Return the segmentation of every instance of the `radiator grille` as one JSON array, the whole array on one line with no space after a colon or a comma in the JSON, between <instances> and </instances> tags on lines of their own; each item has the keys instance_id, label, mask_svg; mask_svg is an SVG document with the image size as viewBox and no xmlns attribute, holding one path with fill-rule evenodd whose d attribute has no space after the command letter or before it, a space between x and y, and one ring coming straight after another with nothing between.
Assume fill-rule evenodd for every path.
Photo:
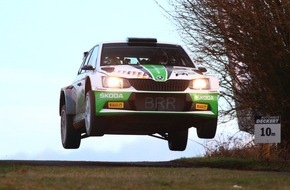
<instances>
[{"instance_id":1,"label":"radiator grille","mask_svg":"<svg viewBox=\"0 0 290 190\"><path fill-rule=\"evenodd\" d=\"M149 79L132 79L128 82L137 90L150 91L183 91L187 89L189 85L189 80L168 80L164 82L157 82L153 80Z\"/></svg>"}]
</instances>

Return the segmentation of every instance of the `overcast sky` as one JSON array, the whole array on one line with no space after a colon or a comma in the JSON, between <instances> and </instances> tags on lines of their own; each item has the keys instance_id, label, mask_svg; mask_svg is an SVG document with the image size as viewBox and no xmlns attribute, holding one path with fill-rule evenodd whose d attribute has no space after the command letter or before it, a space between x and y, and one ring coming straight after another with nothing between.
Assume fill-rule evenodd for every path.
<instances>
[{"instance_id":1,"label":"overcast sky","mask_svg":"<svg viewBox=\"0 0 290 190\"><path fill-rule=\"evenodd\" d=\"M167 142L147 136L128 136L106 135L102 137L95 137L82 140L80 149L74 150L66 150L62 148L60 136L60 118L58 114L59 96L60 88L69 84L73 81L82 60L82 54L100 41L123 40L129 37L155 37L160 41L182 44L175 27L163 14L161 10L153 0L140 1L132 0L52 0L0 0L0 20L1 24L0 37L0 82L1 86L0 105L0 159L64 160L115 161L155 161L170 160L183 157L203 156L205 142L197 138L195 129L190 130L187 149L182 152L173 152L168 149ZM235 126L229 126L226 130L235 133ZM166 0L161 0L160 4L167 6ZM224 133L225 129L219 129L219 133Z\"/></svg>"}]
</instances>

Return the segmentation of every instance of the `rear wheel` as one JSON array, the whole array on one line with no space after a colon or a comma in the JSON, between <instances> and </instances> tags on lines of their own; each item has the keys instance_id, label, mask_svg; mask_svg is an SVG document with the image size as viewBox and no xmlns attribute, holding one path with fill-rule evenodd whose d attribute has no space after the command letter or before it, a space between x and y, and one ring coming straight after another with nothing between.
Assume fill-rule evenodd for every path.
<instances>
[{"instance_id":1,"label":"rear wheel","mask_svg":"<svg viewBox=\"0 0 290 190\"><path fill-rule=\"evenodd\" d=\"M214 138L216 133L217 123L217 118L211 118L213 119L209 119L204 122L203 121L203 126L201 126L197 127L197 135L199 138L210 139Z\"/></svg>"},{"instance_id":2,"label":"rear wheel","mask_svg":"<svg viewBox=\"0 0 290 190\"><path fill-rule=\"evenodd\" d=\"M188 138L188 129L183 129L185 130L176 131L168 133L168 145L170 150L175 151L184 151L186 149Z\"/></svg>"},{"instance_id":3,"label":"rear wheel","mask_svg":"<svg viewBox=\"0 0 290 190\"><path fill-rule=\"evenodd\" d=\"M95 97L93 91L88 91L86 95L85 106L85 120L86 132L88 136L96 136L97 134L97 130L95 114Z\"/></svg>"},{"instance_id":4,"label":"rear wheel","mask_svg":"<svg viewBox=\"0 0 290 190\"><path fill-rule=\"evenodd\" d=\"M74 128L73 123L73 116L71 115L66 114L66 107L67 106L63 105L61 111L61 138L63 147L67 149L75 149L79 148L81 140L81 133Z\"/></svg>"}]
</instances>

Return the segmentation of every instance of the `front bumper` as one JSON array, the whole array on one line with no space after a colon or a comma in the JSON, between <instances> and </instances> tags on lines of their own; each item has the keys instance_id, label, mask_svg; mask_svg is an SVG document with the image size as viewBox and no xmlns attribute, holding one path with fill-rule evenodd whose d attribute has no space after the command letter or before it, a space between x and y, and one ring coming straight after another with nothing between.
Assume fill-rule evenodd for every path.
<instances>
[{"instance_id":1,"label":"front bumper","mask_svg":"<svg viewBox=\"0 0 290 190\"><path fill-rule=\"evenodd\" d=\"M209 121L216 121L218 112L217 101L218 97L218 93L192 93L160 92L156 93L148 92L102 91L94 91L95 97L95 109L97 125L100 134L144 134L165 133L179 129L183 129L193 127L201 127Z\"/></svg>"},{"instance_id":2,"label":"front bumper","mask_svg":"<svg viewBox=\"0 0 290 190\"><path fill-rule=\"evenodd\" d=\"M165 92L151 93L153 92L135 92L113 91L94 91L95 95L95 102L96 116L100 116L133 115L147 114L168 115L187 115L205 117L216 118L218 114L218 92L208 93L187 93Z\"/></svg>"}]
</instances>

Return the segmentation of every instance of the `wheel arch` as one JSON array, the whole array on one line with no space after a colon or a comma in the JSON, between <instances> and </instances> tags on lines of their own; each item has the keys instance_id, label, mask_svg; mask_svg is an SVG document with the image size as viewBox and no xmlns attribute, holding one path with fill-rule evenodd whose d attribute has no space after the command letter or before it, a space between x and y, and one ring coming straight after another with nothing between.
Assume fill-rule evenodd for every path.
<instances>
[{"instance_id":1,"label":"wheel arch","mask_svg":"<svg viewBox=\"0 0 290 190\"><path fill-rule=\"evenodd\" d=\"M86 96L87 92L92 90L91 81L92 80L88 77L86 78L85 87L85 94Z\"/></svg>"},{"instance_id":2,"label":"wheel arch","mask_svg":"<svg viewBox=\"0 0 290 190\"><path fill-rule=\"evenodd\" d=\"M61 110L63 106L64 104L65 106L65 97L64 92L62 89L60 93L59 108L59 116L61 116Z\"/></svg>"},{"instance_id":3,"label":"wheel arch","mask_svg":"<svg viewBox=\"0 0 290 190\"><path fill-rule=\"evenodd\" d=\"M66 113L68 114L72 114L72 115L76 114L76 103L74 99L74 94L72 90L70 90L72 89L68 87L66 88L61 90L60 94L59 107L59 115L61 115L61 110L63 105L66 105Z\"/></svg>"}]
</instances>

